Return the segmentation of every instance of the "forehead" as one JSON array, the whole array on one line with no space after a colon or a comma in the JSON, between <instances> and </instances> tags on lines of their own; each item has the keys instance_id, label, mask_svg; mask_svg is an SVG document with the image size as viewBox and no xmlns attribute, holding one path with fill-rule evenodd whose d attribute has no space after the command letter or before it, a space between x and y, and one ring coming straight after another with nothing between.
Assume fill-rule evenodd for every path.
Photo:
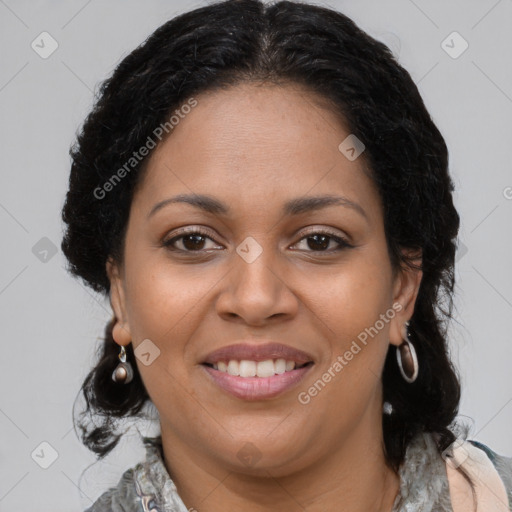
<instances>
[{"instance_id":1,"label":"forehead","mask_svg":"<svg viewBox=\"0 0 512 512\"><path fill-rule=\"evenodd\" d=\"M299 86L291 85L242 84L229 88L196 96L197 105L181 117L167 138L154 149L148 160L145 173L137 194L137 200L147 212L150 205L172 194L183 193L208 194L223 198L226 202L235 204L241 200L250 201L254 207L267 207L275 201L282 203L283 197L295 197L310 194L339 193L354 200L366 197L367 201L375 197L376 191L361 158L351 161L340 151L339 146L350 134L338 115L321 98Z\"/></svg>"}]
</instances>

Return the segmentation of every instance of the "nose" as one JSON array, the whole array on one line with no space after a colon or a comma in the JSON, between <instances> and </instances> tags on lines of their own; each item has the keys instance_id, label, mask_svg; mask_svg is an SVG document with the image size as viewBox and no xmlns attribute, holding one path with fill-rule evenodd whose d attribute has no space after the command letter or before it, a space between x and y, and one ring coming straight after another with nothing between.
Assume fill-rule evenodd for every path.
<instances>
[{"instance_id":1,"label":"nose","mask_svg":"<svg viewBox=\"0 0 512 512\"><path fill-rule=\"evenodd\" d=\"M231 269L222 281L223 288L216 302L217 313L226 320L237 321L254 326L264 325L270 321L283 321L296 315L299 306L297 297L293 292L290 274L285 268L286 262L279 261L271 249L267 248L262 251L253 262L250 257L246 259L237 253L233 255L233 260Z\"/></svg>"}]
</instances>

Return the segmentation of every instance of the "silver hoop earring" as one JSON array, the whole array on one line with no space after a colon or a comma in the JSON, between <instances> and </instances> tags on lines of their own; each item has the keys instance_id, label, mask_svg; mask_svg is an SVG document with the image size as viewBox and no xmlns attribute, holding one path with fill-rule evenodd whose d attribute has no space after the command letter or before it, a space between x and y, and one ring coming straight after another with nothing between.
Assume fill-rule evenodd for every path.
<instances>
[{"instance_id":1,"label":"silver hoop earring","mask_svg":"<svg viewBox=\"0 0 512 512\"><path fill-rule=\"evenodd\" d=\"M405 322L405 337L401 345L396 348L397 360L401 374L406 382L413 383L417 378L419 370L419 366L416 352L414 346L410 341L408 328L409 326L409 322Z\"/></svg>"},{"instance_id":2,"label":"silver hoop earring","mask_svg":"<svg viewBox=\"0 0 512 512\"><path fill-rule=\"evenodd\" d=\"M124 346L121 346L120 353L118 357L121 361L114 370L112 374L112 380L117 383L126 384L132 381L133 377L133 369L131 363L127 362L126 355L126 351Z\"/></svg>"}]
</instances>

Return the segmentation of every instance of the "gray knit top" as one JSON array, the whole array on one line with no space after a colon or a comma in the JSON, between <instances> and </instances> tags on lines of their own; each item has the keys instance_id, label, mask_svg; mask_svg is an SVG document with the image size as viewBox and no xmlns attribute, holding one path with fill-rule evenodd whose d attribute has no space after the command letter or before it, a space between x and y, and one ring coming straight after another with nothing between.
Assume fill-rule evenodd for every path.
<instances>
[{"instance_id":1,"label":"gray knit top","mask_svg":"<svg viewBox=\"0 0 512 512\"><path fill-rule=\"evenodd\" d=\"M125 471L116 487L111 488L102 494L93 505L83 512L190 512L181 499L164 465L161 438L162 437L142 437L146 452L146 460ZM399 470L400 489L393 506L392 512L453 512L451 504L445 462L437 448L433 433L420 433L412 440L407 449L404 461ZM508 495L510 509L512 512L512 458L499 455L486 446L475 441L469 441L474 445L483 450L491 460L503 481Z\"/></svg>"}]
</instances>

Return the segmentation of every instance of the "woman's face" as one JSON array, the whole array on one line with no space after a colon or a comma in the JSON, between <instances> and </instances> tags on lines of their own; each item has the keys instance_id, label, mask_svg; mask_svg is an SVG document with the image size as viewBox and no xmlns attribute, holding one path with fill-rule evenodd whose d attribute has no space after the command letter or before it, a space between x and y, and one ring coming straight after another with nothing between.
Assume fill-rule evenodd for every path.
<instances>
[{"instance_id":1,"label":"woman's face","mask_svg":"<svg viewBox=\"0 0 512 512\"><path fill-rule=\"evenodd\" d=\"M114 339L124 346L132 341L143 382L159 413L163 439L176 454L184 454L207 467L218 466L242 472L273 471L273 475L285 475L333 455L363 435L381 436L382 395L380 377L389 343L399 345L404 322L411 317L422 273L393 272L386 245L382 207L376 187L350 150L343 152L338 147L350 135L330 110L322 108L311 94L297 87L244 85L196 97L198 105L175 126L170 136L152 151L144 179L133 198L125 242L125 256L122 266L107 264L112 286L111 299L118 321L114 329ZM208 197L194 205L187 200L169 201L177 196ZM326 196L338 199L329 203L317 198Z\"/></svg>"}]
</instances>

